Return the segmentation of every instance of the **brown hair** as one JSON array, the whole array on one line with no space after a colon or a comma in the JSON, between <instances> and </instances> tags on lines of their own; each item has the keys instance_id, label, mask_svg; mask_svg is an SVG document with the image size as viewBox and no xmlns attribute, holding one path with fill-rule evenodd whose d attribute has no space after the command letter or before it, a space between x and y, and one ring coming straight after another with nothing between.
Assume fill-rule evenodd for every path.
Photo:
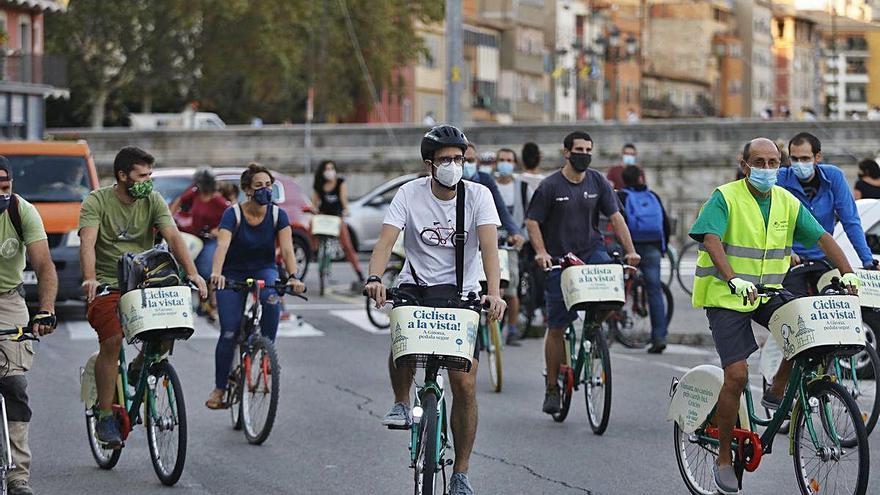
<instances>
[{"instance_id":1,"label":"brown hair","mask_svg":"<svg viewBox=\"0 0 880 495\"><path fill-rule=\"evenodd\" d=\"M240 180L241 189L246 190L251 189L251 186L254 176L259 173L265 173L270 177L270 181L274 184L275 180L270 170L256 162L253 162L248 165L246 169L242 174Z\"/></svg>"}]
</instances>

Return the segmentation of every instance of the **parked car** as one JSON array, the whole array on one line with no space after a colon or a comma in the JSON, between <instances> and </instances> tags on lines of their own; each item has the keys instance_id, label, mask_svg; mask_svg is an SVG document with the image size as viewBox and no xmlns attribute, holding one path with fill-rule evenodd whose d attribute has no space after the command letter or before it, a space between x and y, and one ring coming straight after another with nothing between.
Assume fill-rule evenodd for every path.
<instances>
[{"instance_id":1,"label":"parked car","mask_svg":"<svg viewBox=\"0 0 880 495\"><path fill-rule=\"evenodd\" d=\"M399 188L404 184L425 174L407 174L384 183L363 196L349 203L349 215L344 219L348 226L355 249L359 251L371 251L378 240L387 209Z\"/></svg>"},{"instance_id":2,"label":"parked car","mask_svg":"<svg viewBox=\"0 0 880 495\"><path fill-rule=\"evenodd\" d=\"M58 300L81 298L81 274L79 258L80 239L78 233L79 212L83 199L93 190L99 187L97 172L87 142L49 142L3 141L0 145L0 153L10 161L13 183L13 191L34 205L40 214L47 234L50 251L59 280ZM22 276L27 300L34 302L38 300L36 274L28 263Z\"/></svg>"},{"instance_id":3,"label":"parked car","mask_svg":"<svg viewBox=\"0 0 880 495\"><path fill-rule=\"evenodd\" d=\"M310 233L311 202L291 176L272 171L275 181L273 188L273 201L288 214L292 230L294 251L299 271L297 278L303 278L307 272L312 253L312 237ZM156 168L153 173L154 186L169 204L191 186L195 168ZM229 182L238 185L244 168L213 168L218 183ZM179 211L174 216L179 227L184 228L191 222L189 212ZM245 197L242 191L238 201L244 201Z\"/></svg>"}]
</instances>

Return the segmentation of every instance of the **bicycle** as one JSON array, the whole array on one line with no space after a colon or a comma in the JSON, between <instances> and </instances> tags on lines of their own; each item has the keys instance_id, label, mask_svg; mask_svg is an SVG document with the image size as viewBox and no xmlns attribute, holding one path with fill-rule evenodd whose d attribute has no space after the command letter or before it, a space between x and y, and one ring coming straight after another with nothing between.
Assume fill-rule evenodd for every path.
<instances>
[{"instance_id":1,"label":"bicycle","mask_svg":"<svg viewBox=\"0 0 880 495\"><path fill-rule=\"evenodd\" d=\"M558 381L562 405L560 412L553 415L555 422L563 422L568 414L573 393L581 385L585 385L585 399L589 423L594 434L602 435L608 427L612 397L612 379L609 349L605 334L601 329L601 321L608 311L615 310L624 304L624 269L634 269L618 263L595 265L568 265L567 260L570 254L563 258L557 258L554 265L545 271L562 270L561 284L566 307L570 310L585 311L585 316L579 342L573 322L565 330L565 358L559 372Z\"/></svg>"},{"instance_id":2,"label":"bicycle","mask_svg":"<svg viewBox=\"0 0 880 495\"><path fill-rule=\"evenodd\" d=\"M166 356L173 352L173 345L166 351L168 341L189 339L194 329L190 286L180 286L136 289L123 294L119 302L120 321L128 344L142 343L144 357L139 371L137 383L131 384L128 380L124 345L120 350L113 411L125 442L134 425L145 423L151 461L158 478L164 485L173 486L180 478L184 468L187 446L187 426L186 409L182 386L178 375ZM97 395L94 380L95 353L81 370L81 397L85 403L85 418L90 449L96 462L101 469L109 470L116 466L123 449L107 449L96 436L95 428L97 421ZM118 290L105 284L98 288L98 298Z\"/></svg>"},{"instance_id":3,"label":"bicycle","mask_svg":"<svg viewBox=\"0 0 880 495\"><path fill-rule=\"evenodd\" d=\"M323 215L319 214L312 217L311 228L311 232L317 239L317 249L316 254L318 267L319 281L319 295L324 296L327 283L329 279L330 272L335 256L336 249L334 245L340 234L342 226L342 218L334 215Z\"/></svg>"},{"instance_id":4,"label":"bicycle","mask_svg":"<svg viewBox=\"0 0 880 495\"><path fill-rule=\"evenodd\" d=\"M504 339L502 333L506 316L506 311L500 321L491 320L481 313L478 330L478 338L477 345L486 352L487 360L487 366L493 391L497 393L501 392L503 384L503 369L502 352L504 345ZM502 245L498 249L498 254L500 270L500 289L505 289L509 284L510 277L508 252L515 248ZM480 282L483 295L488 293L485 275L482 271L484 277Z\"/></svg>"},{"instance_id":5,"label":"bicycle","mask_svg":"<svg viewBox=\"0 0 880 495\"><path fill-rule=\"evenodd\" d=\"M0 393L0 417L2 417L2 429L0 429L0 464L0 494L5 495L7 492L7 477L10 472L16 468L12 456L9 434L9 430L5 398ZM17 342L21 342L29 340L34 341L41 341L33 332L30 325L27 326L0 330L0 336L15 336L9 340Z\"/></svg>"},{"instance_id":6,"label":"bicycle","mask_svg":"<svg viewBox=\"0 0 880 495\"><path fill-rule=\"evenodd\" d=\"M652 328L649 310L649 297L645 279L643 273L638 269L631 273L626 273L624 288L626 296L626 303L620 308L611 312L603 325L608 335L612 335L619 342L627 348L643 348L649 342ZM674 300L670 290L666 283L662 281L660 283L664 298L666 313L666 325L670 324L674 311Z\"/></svg>"},{"instance_id":7,"label":"bicycle","mask_svg":"<svg viewBox=\"0 0 880 495\"><path fill-rule=\"evenodd\" d=\"M394 288L389 288L387 294L394 307L391 312L392 329L391 336L392 355L396 366L425 368L425 377L422 385L417 387L414 395L413 420L410 437L410 466L414 472L414 494L419 495L438 495L446 493L446 466L451 465L453 460L446 458L446 450L450 447L446 397L441 369L469 372L473 364L473 351L476 344L478 319L482 308L475 294L471 293L459 308L433 308L418 306L419 302ZM432 331L428 333L420 326L427 322L432 323ZM443 490L438 492L438 484L442 477Z\"/></svg>"},{"instance_id":8,"label":"bicycle","mask_svg":"<svg viewBox=\"0 0 880 495\"><path fill-rule=\"evenodd\" d=\"M382 275L382 283L387 287L391 287L395 285L397 278L403 267L405 260L405 253L403 247L403 232L402 230L393 246L391 257L388 265ZM379 329L386 329L390 327L390 318L388 312L383 308L377 308L370 298L367 295L365 298L367 315L370 322Z\"/></svg>"},{"instance_id":9,"label":"bicycle","mask_svg":"<svg viewBox=\"0 0 880 495\"><path fill-rule=\"evenodd\" d=\"M226 288L237 291L248 291L251 297L245 299L242 310L243 315L237 341L238 353L234 354L232 369L229 375L224 404L230 410L233 429L243 431L248 443L259 445L265 442L272 429L277 411L278 399L280 391L280 378L281 368L276 350L273 342L261 334L260 322L262 313L261 292L267 285L264 280L249 278L244 281L226 281ZM286 280L278 280L271 285L279 295L290 294L308 300L305 296L292 292Z\"/></svg>"},{"instance_id":10,"label":"bicycle","mask_svg":"<svg viewBox=\"0 0 880 495\"><path fill-rule=\"evenodd\" d=\"M828 362L838 355L860 352L865 346L857 297L849 296L838 283L820 296L799 298L785 304L772 315L769 325L771 333L782 349L784 357L794 363L785 394L779 407L771 418L765 419L756 415L750 387L745 386L741 399L738 423L733 432L732 450L736 475L741 489L744 471L753 472L759 467L763 455L771 454L774 439L784 421L791 418L791 453L800 491L805 495L836 493L839 485L854 486L852 493L863 495L867 490L869 463L867 434L856 403L847 390L826 373ZM717 398L723 382L723 371L716 366L702 365L689 370L681 379L673 378L670 390L671 399L667 419L674 421L673 432L676 458L680 473L689 491L697 495L715 494L711 464L719 451L718 429L713 422ZM839 310L825 319L811 319L817 310L812 307L816 303L837 305ZM773 297L779 290L758 286L759 297ZM841 474L847 467L855 467L855 474ZM766 427L762 435L758 435L755 425ZM857 456L853 463L844 463L850 456Z\"/></svg>"},{"instance_id":11,"label":"bicycle","mask_svg":"<svg viewBox=\"0 0 880 495\"><path fill-rule=\"evenodd\" d=\"M681 264L683 260L690 257L692 251L697 250L698 252L700 243L692 241L684 245L677 257L675 271L676 278L683 291L690 295L692 295L693 290L692 283L688 284L682 278Z\"/></svg>"}]
</instances>

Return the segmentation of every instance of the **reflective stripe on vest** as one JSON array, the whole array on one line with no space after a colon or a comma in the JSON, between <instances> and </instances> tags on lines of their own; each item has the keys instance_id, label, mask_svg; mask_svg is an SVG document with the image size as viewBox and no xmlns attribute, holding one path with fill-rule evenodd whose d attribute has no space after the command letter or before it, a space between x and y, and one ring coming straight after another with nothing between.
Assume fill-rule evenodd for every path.
<instances>
[{"instance_id":1,"label":"reflective stripe on vest","mask_svg":"<svg viewBox=\"0 0 880 495\"><path fill-rule=\"evenodd\" d=\"M792 195L780 187L773 187L769 218L766 222L758 204L743 179L718 187L728 207L728 226L721 239L727 260L736 276L756 284L761 284L771 287L780 287L790 265L791 250L800 202ZM709 255L701 244L698 254L692 302L695 307L719 307L744 312L752 311L757 307L744 305L741 297L732 294L726 282L720 276Z\"/></svg>"}]
</instances>

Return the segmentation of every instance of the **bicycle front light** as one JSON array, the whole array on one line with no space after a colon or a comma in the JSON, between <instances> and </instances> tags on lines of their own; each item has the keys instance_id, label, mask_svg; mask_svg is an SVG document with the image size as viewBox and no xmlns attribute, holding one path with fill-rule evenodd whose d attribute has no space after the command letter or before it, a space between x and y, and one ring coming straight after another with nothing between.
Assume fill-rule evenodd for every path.
<instances>
[{"instance_id":1,"label":"bicycle front light","mask_svg":"<svg viewBox=\"0 0 880 495\"><path fill-rule=\"evenodd\" d=\"M413 421L413 422L417 424L420 423L421 418L423 414L423 410L420 406L416 406L412 409Z\"/></svg>"}]
</instances>

